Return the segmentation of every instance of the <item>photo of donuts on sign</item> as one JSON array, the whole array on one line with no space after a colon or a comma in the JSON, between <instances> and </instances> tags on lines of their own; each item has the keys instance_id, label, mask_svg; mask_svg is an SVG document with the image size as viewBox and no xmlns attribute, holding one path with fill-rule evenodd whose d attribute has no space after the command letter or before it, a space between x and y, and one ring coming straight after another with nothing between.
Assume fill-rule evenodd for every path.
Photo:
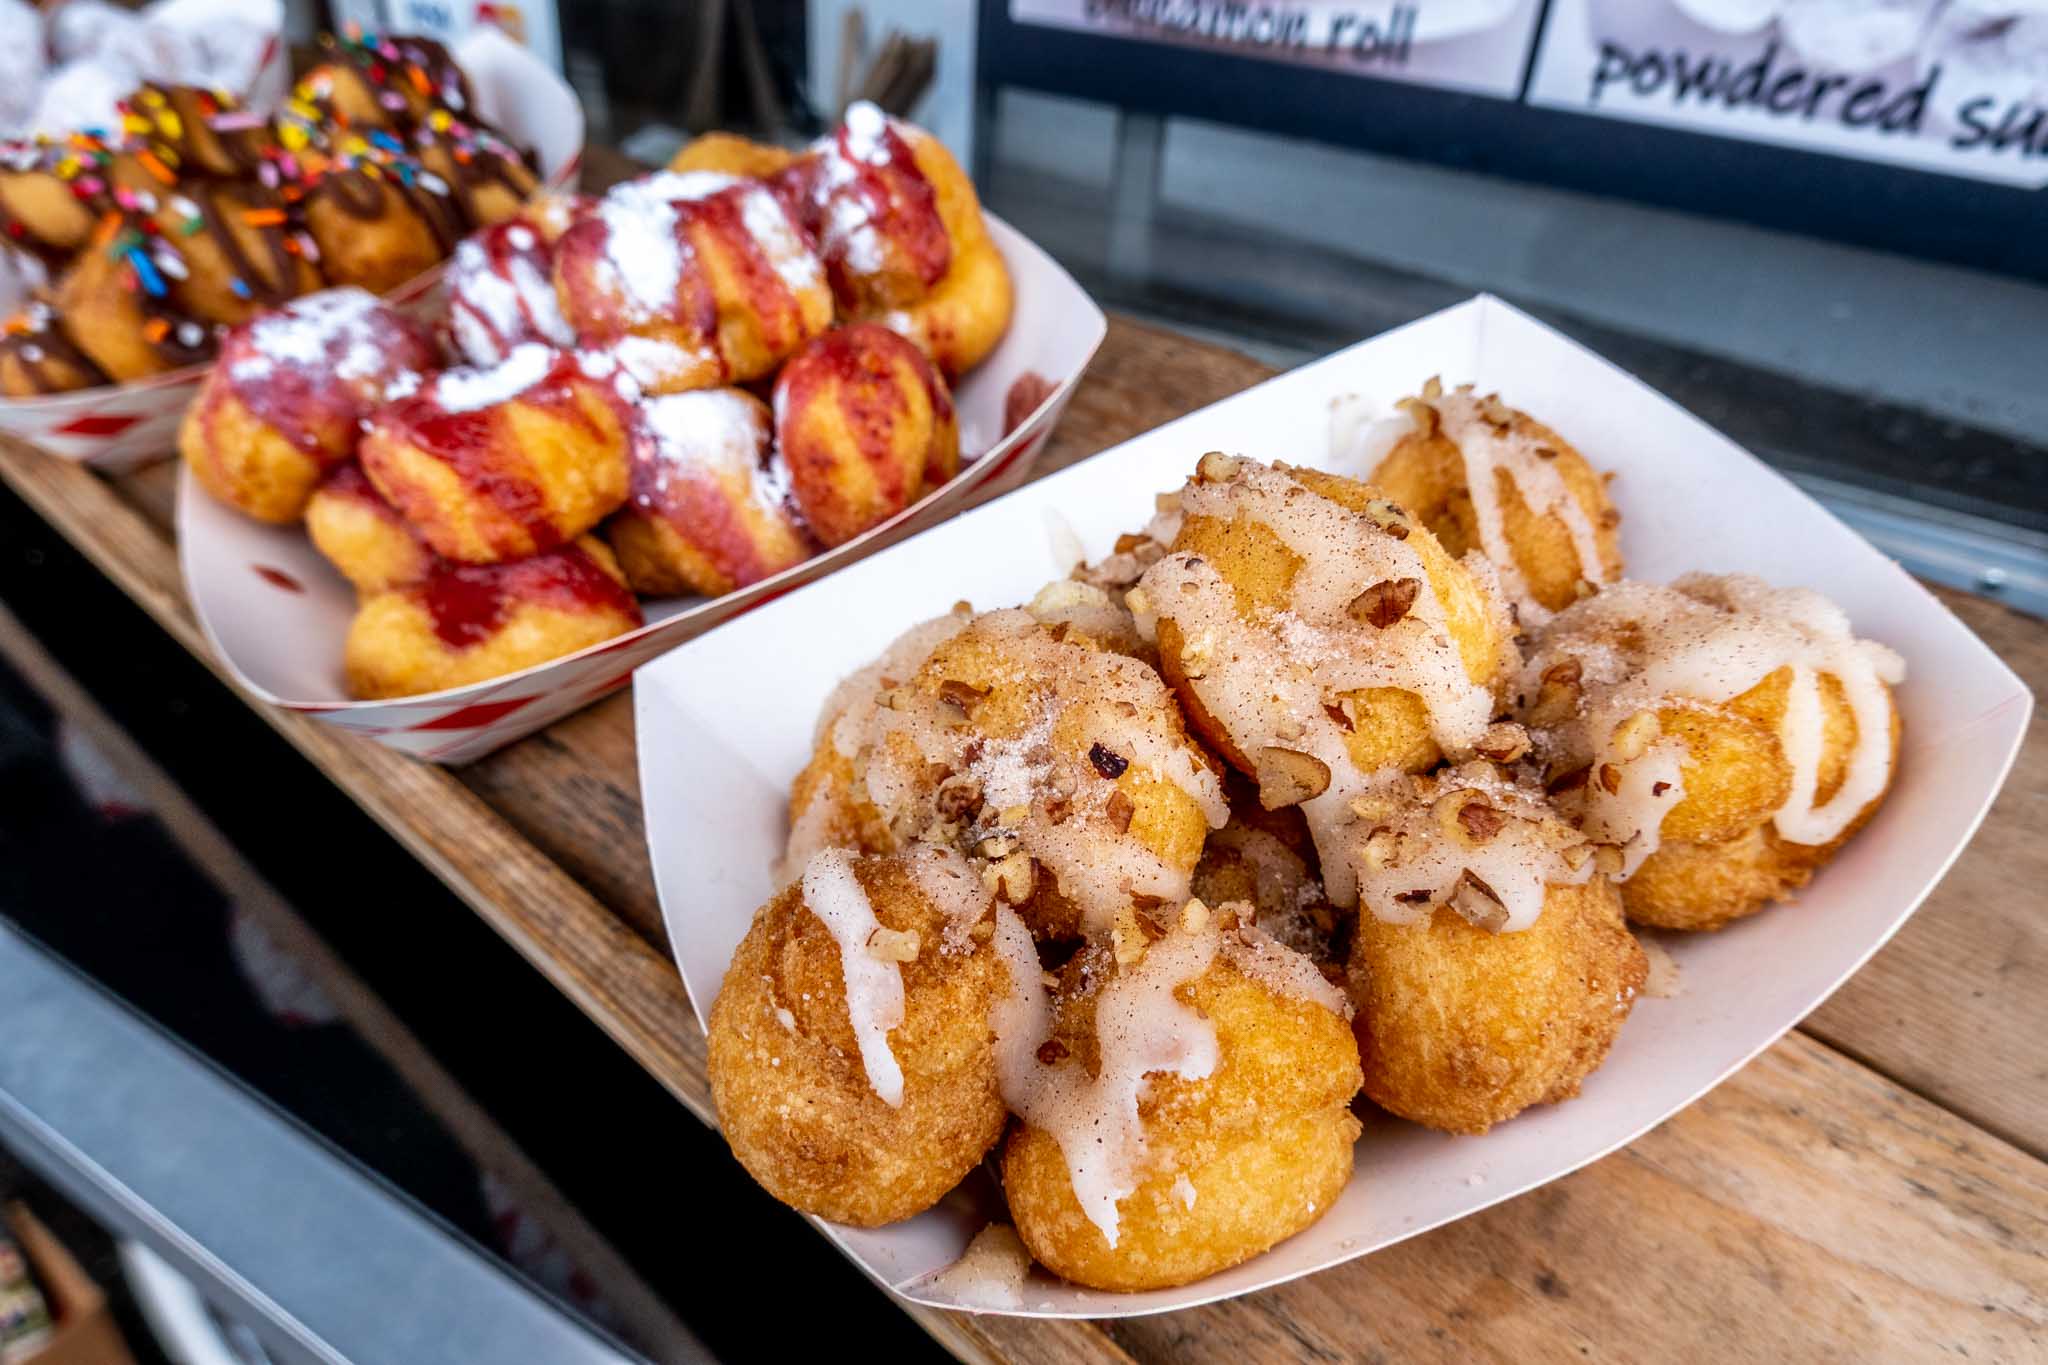
<instances>
[{"instance_id":1,"label":"photo of donuts on sign","mask_svg":"<svg viewBox=\"0 0 2048 1365\"><path fill-rule=\"evenodd\" d=\"M1527 97L1532 104L1906 166L1926 171L2034 188L2048 185L2048 6L2037 0L1558 0L1551 8Z\"/></svg>"},{"instance_id":2,"label":"photo of donuts on sign","mask_svg":"<svg viewBox=\"0 0 2048 1365\"><path fill-rule=\"evenodd\" d=\"M1205 48L1238 56L1507 98L1516 97L1541 8L1536 0L1342 0L1338 3L1243 3L1239 0L1010 0L1010 17L1016 22L1151 43Z\"/></svg>"}]
</instances>

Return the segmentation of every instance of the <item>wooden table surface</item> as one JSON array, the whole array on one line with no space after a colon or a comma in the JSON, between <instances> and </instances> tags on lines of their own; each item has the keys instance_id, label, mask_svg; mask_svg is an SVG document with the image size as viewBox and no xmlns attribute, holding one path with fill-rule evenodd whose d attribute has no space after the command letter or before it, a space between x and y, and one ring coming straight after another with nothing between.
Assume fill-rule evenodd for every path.
<instances>
[{"instance_id":1,"label":"wooden table surface","mask_svg":"<svg viewBox=\"0 0 2048 1365\"><path fill-rule=\"evenodd\" d=\"M1235 1301L1172 1314L1102 1323L1053 1323L904 1309L962 1358L1019 1361L1469 1360L1608 1359L2048 1360L2048 836L2048 721L2038 714L2012 778L1972 847L1896 939L1808 1021L1708 1097L1623 1151L1529 1195L1331 1271ZM711 1123L703 1040L665 946L642 830L630 698L620 694L460 771L428 766L299 716L265 710L270 722L412 851L700 1118ZM110 481L16 443L0 441L0 475L192 651L208 656L179 582L170 522L172 466ZM1118 318L1038 469L1047 473L1266 377L1268 369L1235 353ZM1943 591L1942 597L2040 693L2048 692L2048 626L1985 601Z\"/></svg>"}]
</instances>

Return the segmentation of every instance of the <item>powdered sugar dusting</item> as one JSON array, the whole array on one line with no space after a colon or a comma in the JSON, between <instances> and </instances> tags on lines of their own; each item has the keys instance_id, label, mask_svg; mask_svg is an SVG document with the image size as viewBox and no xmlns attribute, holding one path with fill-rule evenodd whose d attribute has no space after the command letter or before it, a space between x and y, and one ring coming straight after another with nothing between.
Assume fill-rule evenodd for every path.
<instances>
[{"instance_id":1,"label":"powdered sugar dusting","mask_svg":"<svg viewBox=\"0 0 2048 1365\"><path fill-rule=\"evenodd\" d=\"M385 308L373 295L357 287L341 287L305 295L254 321L246 331L247 349L239 353L231 365L231 377L238 383L262 383L281 367L312 368L330 364L336 376L346 382L358 382L384 374L390 362L386 352L387 338L380 329Z\"/></svg>"},{"instance_id":2,"label":"powdered sugar dusting","mask_svg":"<svg viewBox=\"0 0 2048 1365\"><path fill-rule=\"evenodd\" d=\"M758 505L778 515L787 504L790 490L782 463L768 458L771 435L768 413L760 401L737 389L691 391L648 399L642 405L652 477L651 497L664 497L677 474L695 470L746 483Z\"/></svg>"},{"instance_id":3,"label":"powdered sugar dusting","mask_svg":"<svg viewBox=\"0 0 2048 1365\"><path fill-rule=\"evenodd\" d=\"M448 370L435 377L430 386L432 400L448 413L473 411L511 400L545 378L554 367L560 352L539 343L527 343L514 348L503 363L490 368L460 368Z\"/></svg>"},{"instance_id":4,"label":"powdered sugar dusting","mask_svg":"<svg viewBox=\"0 0 2048 1365\"><path fill-rule=\"evenodd\" d=\"M506 359L512 347L525 340L539 340L564 348L574 345L575 335L563 318L553 283L544 270L544 261L531 254L507 256L501 270L482 241L473 236L458 244L451 262L448 279L450 332L463 357L474 365L494 365ZM531 230L515 223L507 232L506 241L517 253L533 253L538 243Z\"/></svg>"},{"instance_id":5,"label":"powdered sugar dusting","mask_svg":"<svg viewBox=\"0 0 2048 1365\"><path fill-rule=\"evenodd\" d=\"M596 211L606 230L598 271L604 283L622 299L624 316L630 322L647 322L673 309L689 249L679 236L676 200L695 196L675 193L680 176L659 175L617 185L603 197Z\"/></svg>"}]
</instances>

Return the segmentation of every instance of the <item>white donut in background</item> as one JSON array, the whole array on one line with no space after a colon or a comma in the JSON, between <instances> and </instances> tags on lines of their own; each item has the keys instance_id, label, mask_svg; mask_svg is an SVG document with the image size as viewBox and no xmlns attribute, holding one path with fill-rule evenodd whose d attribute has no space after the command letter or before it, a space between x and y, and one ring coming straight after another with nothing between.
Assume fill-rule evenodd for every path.
<instances>
[{"instance_id":1,"label":"white donut in background","mask_svg":"<svg viewBox=\"0 0 2048 1365\"><path fill-rule=\"evenodd\" d=\"M1718 32L1730 34L1746 34L1759 31L1776 18L1785 5L1785 0L1673 0L1674 6L1693 21Z\"/></svg>"},{"instance_id":2,"label":"white donut in background","mask_svg":"<svg viewBox=\"0 0 2048 1365\"><path fill-rule=\"evenodd\" d=\"M1786 42L1809 62L1838 72L1869 73L1916 54L1940 0L1786 0L1778 23Z\"/></svg>"},{"instance_id":3,"label":"white donut in background","mask_svg":"<svg viewBox=\"0 0 2048 1365\"><path fill-rule=\"evenodd\" d=\"M1991 96L1995 112L2016 105L2048 106L2048 0L1954 0L1928 29L1917 55L1918 75L1924 79L1939 65L1956 89L1968 97Z\"/></svg>"}]
</instances>

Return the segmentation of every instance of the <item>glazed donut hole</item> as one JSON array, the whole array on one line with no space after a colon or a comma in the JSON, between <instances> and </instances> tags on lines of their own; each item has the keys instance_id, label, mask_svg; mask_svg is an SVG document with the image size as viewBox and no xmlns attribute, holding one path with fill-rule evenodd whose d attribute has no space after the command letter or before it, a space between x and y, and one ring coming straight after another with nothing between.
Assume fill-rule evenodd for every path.
<instances>
[{"instance_id":1,"label":"glazed donut hole","mask_svg":"<svg viewBox=\"0 0 2048 1365\"><path fill-rule=\"evenodd\" d=\"M442 262L457 237L452 210L408 196L380 177L373 179L360 170L327 175L301 202L306 229L315 241L323 273L331 284L355 286L380 295L396 290Z\"/></svg>"},{"instance_id":2,"label":"glazed donut hole","mask_svg":"<svg viewBox=\"0 0 2048 1365\"><path fill-rule=\"evenodd\" d=\"M307 502L304 517L307 532L316 549L361 593L374 593L424 579L436 564L436 557L400 515L375 489L357 463L351 461L335 468L317 486Z\"/></svg>"},{"instance_id":3,"label":"glazed donut hole","mask_svg":"<svg viewBox=\"0 0 2048 1365\"><path fill-rule=\"evenodd\" d=\"M717 389L654 397L641 404L632 447L632 490L629 502L608 522L607 535L636 591L657 596L693 593L715 596L749 585L810 558L815 547L790 498L788 482L774 448L771 416L767 404L740 389Z\"/></svg>"},{"instance_id":4,"label":"glazed donut hole","mask_svg":"<svg viewBox=\"0 0 2048 1365\"><path fill-rule=\"evenodd\" d=\"M948 390L922 351L887 329L876 324L859 324L829 331L791 359L776 378L773 401L776 437L795 501L815 536L828 547L843 544L898 513L957 473L960 457L957 416Z\"/></svg>"},{"instance_id":5,"label":"glazed donut hole","mask_svg":"<svg viewBox=\"0 0 2048 1365\"><path fill-rule=\"evenodd\" d=\"M628 409L617 387L618 374L592 370L575 356L527 343L494 368L445 370L373 414L361 445L363 464L371 481L440 556L465 563L492 564L543 552L585 533L625 502L629 491Z\"/></svg>"},{"instance_id":6,"label":"glazed donut hole","mask_svg":"<svg viewBox=\"0 0 2048 1365\"><path fill-rule=\"evenodd\" d=\"M1625 927L1611 877L1621 869L1618 849L1596 843L1561 817L1536 785L1519 783L1495 765L1478 761L1434 776L1396 779L1355 800L1340 844L1359 891L1359 912L1351 939L1348 974L1368 1098L1399 1116L1450 1132L1478 1133L1536 1103L1567 1099L1601 1062L1645 983L1648 963Z\"/></svg>"},{"instance_id":7,"label":"glazed donut hole","mask_svg":"<svg viewBox=\"0 0 2048 1365\"><path fill-rule=\"evenodd\" d=\"M1625 581L1568 608L1539 633L1517 688L1518 710L1535 738L1535 754L1552 795L1588 832L1622 850L1622 897L1631 919L1659 928L1714 929L1791 895L1877 810L1895 777L1899 717L1889 689L1903 677L1903 665L1888 648L1855 637L1844 614L1809 589L1773 589L1751 576L1694 574L1666 587Z\"/></svg>"},{"instance_id":8,"label":"glazed donut hole","mask_svg":"<svg viewBox=\"0 0 2048 1365\"><path fill-rule=\"evenodd\" d=\"M438 360L430 338L414 323L360 290L336 289L306 295L227 332L218 360L180 425L179 451L198 482L216 498L259 520L288 524L300 519L322 475L355 454L361 421L392 388L412 383Z\"/></svg>"},{"instance_id":9,"label":"glazed donut hole","mask_svg":"<svg viewBox=\"0 0 2048 1365\"><path fill-rule=\"evenodd\" d=\"M1347 797L1384 769L1424 771L1450 750L1468 755L1487 740L1499 688L1516 660L1511 625L1483 567L1453 560L1401 510L1356 481L1211 453L1182 492L1172 552L1151 565L1125 599L1157 633L1161 674L1174 686L1193 730L1256 784L1267 807L1302 806L1315 835L1335 904L1352 903L1348 873L1330 857L1324 834L1342 818Z\"/></svg>"},{"instance_id":10,"label":"glazed donut hole","mask_svg":"<svg viewBox=\"0 0 2048 1365\"><path fill-rule=\"evenodd\" d=\"M757 913L712 1008L707 1063L720 1126L737 1159L769 1192L794 1208L858 1227L899 1221L933 1205L973 1169L1000 1139L1008 1116L998 1086L991 1014L1011 988L1011 966L995 950L991 902L976 873L956 854L926 846L898 854L872 857L828 849Z\"/></svg>"},{"instance_id":11,"label":"glazed donut hole","mask_svg":"<svg viewBox=\"0 0 2048 1365\"><path fill-rule=\"evenodd\" d=\"M556 244L555 282L562 314L586 346L611 348L648 393L667 393L761 378L831 324L834 311L822 264L785 204L761 182L700 171L658 174L613 188L588 216L567 227Z\"/></svg>"},{"instance_id":12,"label":"glazed donut hole","mask_svg":"<svg viewBox=\"0 0 2048 1365\"><path fill-rule=\"evenodd\" d=\"M344 645L344 666L351 693L363 699L394 698L439 691L505 675L595 645L642 625L641 612L609 550L595 539L586 537L549 552L503 564L471 565L435 560L423 577L364 593Z\"/></svg>"},{"instance_id":13,"label":"glazed donut hole","mask_svg":"<svg viewBox=\"0 0 2048 1365\"><path fill-rule=\"evenodd\" d=\"M1076 1284L1130 1292L1187 1283L1251 1258L1317 1220L1349 1182L1359 1125L1349 1108L1361 1080L1345 997L1308 961L1226 911L1212 912L1196 901L1161 927L1132 912L1110 937L1093 941L1067 962L1048 998L1043 985L1006 1004L996 1018L1004 1093L1020 1117L1003 1154L1003 1185L1018 1234L1037 1261ZM1011 1031L1034 1015L1037 1027Z\"/></svg>"},{"instance_id":14,"label":"glazed donut hole","mask_svg":"<svg viewBox=\"0 0 2048 1365\"><path fill-rule=\"evenodd\" d=\"M1480 395L1469 383L1448 392L1433 378L1418 396L1399 405L1412 422L1368 476L1369 482L1410 511L1455 558L1477 549L1497 567L1503 591L1526 625L1535 625L1623 573L1617 534L1621 516L1606 492L1606 481L1573 446L1548 427L1502 402L1497 394Z\"/></svg>"},{"instance_id":15,"label":"glazed donut hole","mask_svg":"<svg viewBox=\"0 0 2048 1365\"><path fill-rule=\"evenodd\" d=\"M1208 829L1228 816L1219 780L1183 728L1171 696L1147 664L1104 648L1079 632L1045 626L1024 610L1013 609L935 626L915 639L930 654L895 680L900 652L821 734L814 758L792 791L792 841L784 867L795 868L834 830L853 829L881 850L928 842L958 849L1042 938L1067 939L1105 930L1134 895L1156 905L1183 901Z\"/></svg>"}]
</instances>

